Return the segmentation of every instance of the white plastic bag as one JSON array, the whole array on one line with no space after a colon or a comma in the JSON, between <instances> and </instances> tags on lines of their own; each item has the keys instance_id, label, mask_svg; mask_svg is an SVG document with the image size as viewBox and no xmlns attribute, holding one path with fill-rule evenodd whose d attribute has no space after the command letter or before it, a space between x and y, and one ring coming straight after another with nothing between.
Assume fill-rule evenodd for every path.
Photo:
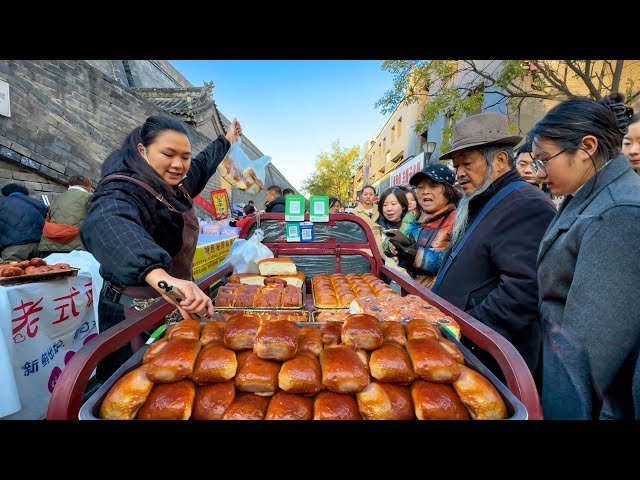
<instances>
[{"instance_id":1,"label":"white plastic bag","mask_svg":"<svg viewBox=\"0 0 640 480\"><path fill-rule=\"evenodd\" d=\"M218 168L223 178L232 185L240 190L255 194L259 193L264 186L266 175L266 165L271 161L271 157L267 156L263 156L251 161L242 148L242 136L238 141L231 144L230 149Z\"/></svg>"},{"instance_id":2,"label":"white plastic bag","mask_svg":"<svg viewBox=\"0 0 640 480\"><path fill-rule=\"evenodd\" d=\"M255 232L248 240L240 239L236 239L233 243L230 251L224 263L230 263L233 267L233 273L259 273L257 262L262 259L267 258L273 258L274 254L270 249L261 243L264 238L264 232L258 228Z\"/></svg>"}]
</instances>

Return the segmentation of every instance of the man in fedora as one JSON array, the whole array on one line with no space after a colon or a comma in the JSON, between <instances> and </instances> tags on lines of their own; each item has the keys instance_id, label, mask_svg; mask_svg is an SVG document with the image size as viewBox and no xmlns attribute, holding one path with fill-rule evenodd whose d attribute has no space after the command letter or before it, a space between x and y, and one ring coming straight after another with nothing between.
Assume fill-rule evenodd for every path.
<instances>
[{"instance_id":1,"label":"man in fedora","mask_svg":"<svg viewBox=\"0 0 640 480\"><path fill-rule=\"evenodd\" d=\"M513 148L522 138L509 133L507 116L496 112L486 112L467 117L454 126L452 148L439 158L452 160L457 180L464 194L458 206L449 246L432 291L502 335L514 345L534 374L538 365L541 337L541 327L537 314L536 256L540 242L556 210L550 199L538 188L523 181L515 168ZM473 353L501 379L501 372L495 360L485 352L476 348Z\"/></svg>"}]
</instances>

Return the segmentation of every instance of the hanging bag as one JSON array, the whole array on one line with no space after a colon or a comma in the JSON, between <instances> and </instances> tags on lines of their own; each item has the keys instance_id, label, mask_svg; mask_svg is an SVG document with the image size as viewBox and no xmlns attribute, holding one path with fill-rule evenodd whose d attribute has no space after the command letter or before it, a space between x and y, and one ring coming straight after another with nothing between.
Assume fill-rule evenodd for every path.
<instances>
[{"instance_id":1,"label":"hanging bag","mask_svg":"<svg viewBox=\"0 0 640 480\"><path fill-rule=\"evenodd\" d=\"M79 227L62 223L54 223L50 221L50 214L51 208L50 208L45 219L43 230L43 236L49 240L55 242L55 243L66 244L78 237L79 233Z\"/></svg>"}]
</instances>

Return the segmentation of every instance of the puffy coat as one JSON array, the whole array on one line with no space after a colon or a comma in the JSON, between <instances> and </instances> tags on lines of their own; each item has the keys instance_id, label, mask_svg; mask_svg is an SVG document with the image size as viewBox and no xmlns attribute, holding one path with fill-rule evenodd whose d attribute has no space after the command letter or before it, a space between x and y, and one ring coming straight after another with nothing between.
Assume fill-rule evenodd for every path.
<instances>
[{"instance_id":1,"label":"puffy coat","mask_svg":"<svg viewBox=\"0 0 640 480\"><path fill-rule=\"evenodd\" d=\"M74 226L79 226L85 217L91 196L92 195L83 188L78 186L73 186L56 198L50 208L50 222L66 224ZM60 252L69 252L75 250L85 250L79 235L70 242L65 244L52 241L43 236L40 241L39 252L47 252L51 251Z\"/></svg>"},{"instance_id":2,"label":"puffy coat","mask_svg":"<svg viewBox=\"0 0 640 480\"><path fill-rule=\"evenodd\" d=\"M48 208L43 202L29 197L18 192L16 192L7 197L0 197L0 252L9 246L30 243L35 243L39 242L41 237L45 219Z\"/></svg>"}]
</instances>

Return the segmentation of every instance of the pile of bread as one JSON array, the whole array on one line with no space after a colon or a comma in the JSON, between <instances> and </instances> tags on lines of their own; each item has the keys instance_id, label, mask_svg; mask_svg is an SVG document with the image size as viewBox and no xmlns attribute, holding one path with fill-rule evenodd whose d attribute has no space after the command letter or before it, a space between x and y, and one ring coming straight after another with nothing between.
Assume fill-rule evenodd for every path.
<instances>
[{"instance_id":1,"label":"pile of bread","mask_svg":"<svg viewBox=\"0 0 640 480\"><path fill-rule=\"evenodd\" d=\"M219 288L214 303L216 307L230 308L302 308L303 304L302 295L302 289L305 279L304 272L298 272L293 260L286 257L280 257L259 260L257 263L260 274L246 273L230 275L228 283Z\"/></svg>"},{"instance_id":2,"label":"pile of bread","mask_svg":"<svg viewBox=\"0 0 640 480\"><path fill-rule=\"evenodd\" d=\"M323 273L319 273L312 278L312 289L314 301L314 306L318 308L348 308L353 300L360 296L370 296L383 298L389 295L397 295L390 286L374 275L369 273L362 274L350 273L346 274L338 273L331 274Z\"/></svg>"},{"instance_id":3,"label":"pile of bread","mask_svg":"<svg viewBox=\"0 0 640 480\"><path fill-rule=\"evenodd\" d=\"M262 322L267 321L284 320L294 322L309 322L310 318L309 312L300 310L278 310L274 309L268 310L251 309L243 310L241 309L237 310L223 310L219 312L225 322L233 315L240 313L249 313L258 316Z\"/></svg>"},{"instance_id":4,"label":"pile of bread","mask_svg":"<svg viewBox=\"0 0 640 480\"><path fill-rule=\"evenodd\" d=\"M381 322L370 314L349 315L344 322L328 322L320 326L303 326L287 321L262 321L252 314L234 314L226 322L212 321L202 325L194 320L184 320L172 326L165 336L146 350L141 364L116 381L100 405L99 417L105 419L221 419L286 420L415 419L503 419L507 417L507 408L498 391L487 378L465 365L465 359L454 343L445 339L437 327L425 320L413 320L407 323Z\"/></svg>"},{"instance_id":5,"label":"pile of bread","mask_svg":"<svg viewBox=\"0 0 640 480\"><path fill-rule=\"evenodd\" d=\"M26 260L18 262L16 261L0 262L0 277L11 277L25 275L29 275L52 272L53 271L68 270L72 269L70 265L66 263L47 264L47 262L41 258L35 257L30 260Z\"/></svg>"}]
</instances>

